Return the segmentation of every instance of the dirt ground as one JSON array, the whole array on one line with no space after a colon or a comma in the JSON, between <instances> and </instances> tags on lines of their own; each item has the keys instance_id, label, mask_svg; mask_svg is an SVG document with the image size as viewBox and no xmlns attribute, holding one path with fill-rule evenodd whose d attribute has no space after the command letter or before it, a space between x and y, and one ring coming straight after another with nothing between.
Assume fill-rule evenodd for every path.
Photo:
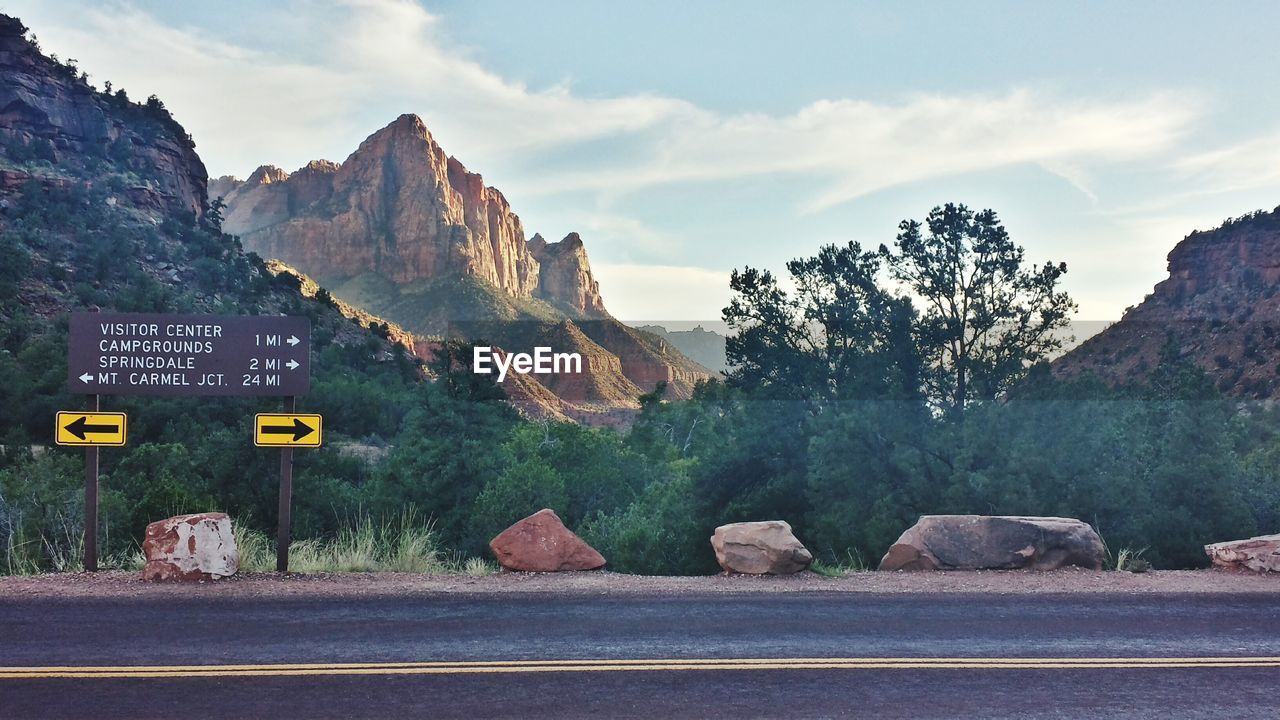
<instances>
[{"instance_id":1,"label":"dirt ground","mask_svg":"<svg viewBox=\"0 0 1280 720\"><path fill-rule=\"evenodd\" d=\"M1109 593L1131 594L1280 593L1280 573L1263 575L1235 573L1221 570L1155 571L1138 574L1071 569L1050 572L994 571L915 573L861 572L834 579L809 572L787 577L728 575L693 577L658 577L599 572L563 573L502 573L480 577L386 573L353 573L279 576L262 572L208 582L155 584L141 581L138 573L119 571L55 574L24 577L0 577L0 603L7 597L92 598L187 596L248 597L255 596L298 597L449 594L454 593L557 593L577 595L633 595L815 592L905 594L950 593L1034 594Z\"/></svg>"}]
</instances>

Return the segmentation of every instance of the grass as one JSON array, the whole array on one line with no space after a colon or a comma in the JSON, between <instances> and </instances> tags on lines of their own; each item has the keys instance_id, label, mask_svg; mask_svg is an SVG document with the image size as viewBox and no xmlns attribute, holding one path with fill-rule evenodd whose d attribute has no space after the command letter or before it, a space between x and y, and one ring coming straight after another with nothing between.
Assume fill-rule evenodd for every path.
<instances>
[{"instance_id":1,"label":"grass","mask_svg":"<svg viewBox=\"0 0 1280 720\"><path fill-rule=\"evenodd\" d=\"M808 569L822 576L837 578L844 577L852 573L867 572L869 568L864 558L855 550L848 550L843 557L838 557L832 562L828 562L815 558Z\"/></svg>"},{"instance_id":2,"label":"grass","mask_svg":"<svg viewBox=\"0 0 1280 720\"><path fill-rule=\"evenodd\" d=\"M450 569L443 557L429 523L420 522L413 512L406 511L397 517L377 520L367 515L357 515L331 537L296 540L290 544L290 570L299 573L366 572L445 573ZM241 570L247 572L270 572L276 568L275 545L266 534L239 523L234 528Z\"/></svg>"},{"instance_id":3,"label":"grass","mask_svg":"<svg viewBox=\"0 0 1280 720\"><path fill-rule=\"evenodd\" d=\"M497 567L483 558L449 558L441 551L429 522L421 522L413 511L405 511L400 516L376 520L367 515L356 516L332 537L295 540L290 547L290 571L301 573L368 572L391 572L433 574L458 574L476 577L496 573ZM242 572L273 572L276 565L275 545L267 534L237 523L234 528Z\"/></svg>"},{"instance_id":4,"label":"grass","mask_svg":"<svg viewBox=\"0 0 1280 720\"><path fill-rule=\"evenodd\" d=\"M346 572L390 572L436 574L457 574L476 577L497 573L497 566L482 558L449 557L441 550L429 522L423 522L410 510L398 516L378 520L364 514L353 517L333 536L295 540L290 545L290 571L304 574ZM0 574L31 575L47 572L78 572L83 570L83 545L80 536L68 530L65 537L24 539L10 536L4 564L0 564ZM233 522L233 532L240 558L240 572L274 572L276 565L276 545L269 535L242 522ZM141 571L146 559L139 549L100 558L100 568Z\"/></svg>"},{"instance_id":5,"label":"grass","mask_svg":"<svg viewBox=\"0 0 1280 720\"><path fill-rule=\"evenodd\" d=\"M1127 547L1120 550L1115 557L1111 569L1118 571L1125 571L1133 573L1142 573L1151 569L1150 562L1142 557L1147 548L1143 548L1136 550Z\"/></svg>"}]
</instances>

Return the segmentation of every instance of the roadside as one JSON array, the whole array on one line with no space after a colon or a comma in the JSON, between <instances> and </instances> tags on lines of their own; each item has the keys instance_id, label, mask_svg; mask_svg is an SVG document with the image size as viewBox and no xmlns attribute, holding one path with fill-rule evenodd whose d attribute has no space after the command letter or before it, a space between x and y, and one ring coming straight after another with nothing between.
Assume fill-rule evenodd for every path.
<instances>
[{"instance_id":1,"label":"roadside","mask_svg":"<svg viewBox=\"0 0 1280 720\"><path fill-rule=\"evenodd\" d=\"M244 598L261 597L351 597L393 595L541 593L593 596L620 596L812 592L897 594L970 593L1021 595L1093 593L1134 594L1240 594L1263 593L1280 595L1280 574L1248 574L1219 570L1154 571L1143 573L1067 569L1049 572L1003 571L932 572L859 572L840 577L826 577L809 571L790 576L725 575L686 577L629 575L606 572L556 573L499 573L480 577L400 573L345 573L278 576L270 573L252 573L215 581L195 583L147 583L136 572L114 571L0 577L0 600L19 597L90 598L193 596Z\"/></svg>"}]
</instances>

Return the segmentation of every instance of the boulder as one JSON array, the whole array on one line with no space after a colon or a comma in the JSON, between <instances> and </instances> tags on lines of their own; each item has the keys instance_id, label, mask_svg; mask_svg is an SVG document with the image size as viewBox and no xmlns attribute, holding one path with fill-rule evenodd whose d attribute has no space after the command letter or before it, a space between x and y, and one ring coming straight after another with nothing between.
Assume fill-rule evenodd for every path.
<instances>
[{"instance_id":1,"label":"boulder","mask_svg":"<svg viewBox=\"0 0 1280 720\"><path fill-rule=\"evenodd\" d=\"M718 562L724 570L734 573L784 575L799 572L807 568L813 560L812 555L794 535L790 525L783 521L760 521L735 523L717 527L710 539Z\"/></svg>"},{"instance_id":2,"label":"boulder","mask_svg":"<svg viewBox=\"0 0 1280 720\"><path fill-rule=\"evenodd\" d=\"M1268 535L1242 540L1224 542L1206 545L1205 550L1214 566L1232 569L1247 570L1255 572L1280 572L1280 535Z\"/></svg>"},{"instance_id":3,"label":"boulder","mask_svg":"<svg viewBox=\"0 0 1280 720\"><path fill-rule=\"evenodd\" d=\"M143 573L143 580L154 581L176 580L181 581L212 580L233 575L238 571L239 557L232 530L232 521L225 513L203 513L179 516L151 523L147 526L143 549L146 561Z\"/></svg>"},{"instance_id":4,"label":"boulder","mask_svg":"<svg viewBox=\"0 0 1280 720\"><path fill-rule=\"evenodd\" d=\"M1106 550L1101 539L1092 527L1076 519L1049 517L954 515L928 515L922 517L891 546L879 565L879 570L952 570L1009 569L1053 570L1068 566L1077 566L1097 570L1102 568Z\"/></svg>"},{"instance_id":5,"label":"boulder","mask_svg":"<svg viewBox=\"0 0 1280 720\"><path fill-rule=\"evenodd\" d=\"M515 523L490 541L490 548L500 565L507 570L533 572L581 571L601 569L607 563L602 555L566 527L555 512L550 509L543 509Z\"/></svg>"}]
</instances>

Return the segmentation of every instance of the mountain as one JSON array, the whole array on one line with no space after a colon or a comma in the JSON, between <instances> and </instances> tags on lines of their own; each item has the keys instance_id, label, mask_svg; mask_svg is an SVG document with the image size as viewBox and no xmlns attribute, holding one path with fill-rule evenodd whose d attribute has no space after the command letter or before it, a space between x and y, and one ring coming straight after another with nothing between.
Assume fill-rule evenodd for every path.
<instances>
[{"instance_id":1,"label":"mountain","mask_svg":"<svg viewBox=\"0 0 1280 720\"><path fill-rule=\"evenodd\" d=\"M336 296L426 338L454 337L497 346L508 352L528 352L538 345L583 356L583 375L532 375L525 378L524 406L550 416L566 415L586 422L617 423L621 411L638 409L638 397L665 382L669 398L689 397L695 383L713 374L655 336L623 325L608 313L591 270L583 239L575 232L552 244L538 235L526 240L524 227L504 196L440 147L417 115L403 115L365 140L344 162L313 161L292 174L271 166L259 167L245 182L224 176L211 184L213 194L225 201L224 229L239 236L247 250L281 261L311 277ZM550 391L554 401L528 382Z\"/></svg>"},{"instance_id":2,"label":"mountain","mask_svg":"<svg viewBox=\"0 0 1280 720\"><path fill-rule=\"evenodd\" d=\"M714 372L723 373L727 371L726 344L725 336L698 326L690 330L670 330L660 325L639 325L638 329L654 335L668 342L677 348L680 352Z\"/></svg>"},{"instance_id":3,"label":"mountain","mask_svg":"<svg viewBox=\"0 0 1280 720\"><path fill-rule=\"evenodd\" d=\"M25 36L26 28L18 19L0 14L0 139L4 144L6 163L0 174L0 190L13 192L34 177L45 183L68 187L75 176L113 166L124 171L113 176L114 189L125 202L151 211L162 210L200 215L205 209L207 172L194 149L194 143L154 96L144 104L131 103L122 89L113 94L95 91L72 61L64 64L47 57Z\"/></svg>"},{"instance_id":4,"label":"mountain","mask_svg":"<svg viewBox=\"0 0 1280 720\"><path fill-rule=\"evenodd\" d=\"M1261 211L1232 220L1209 232L1193 231L1168 253L1169 274L1140 304L1127 310L1122 319L1054 362L1054 372L1063 377L1091 371L1114 383L1142 378L1158 364L1162 350L1170 341L1181 355L1194 361L1208 373L1223 393L1244 399L1273 399L1280 395L1280 278L1280 207L1269 213Z\"/></svg>"}]
</instances>

